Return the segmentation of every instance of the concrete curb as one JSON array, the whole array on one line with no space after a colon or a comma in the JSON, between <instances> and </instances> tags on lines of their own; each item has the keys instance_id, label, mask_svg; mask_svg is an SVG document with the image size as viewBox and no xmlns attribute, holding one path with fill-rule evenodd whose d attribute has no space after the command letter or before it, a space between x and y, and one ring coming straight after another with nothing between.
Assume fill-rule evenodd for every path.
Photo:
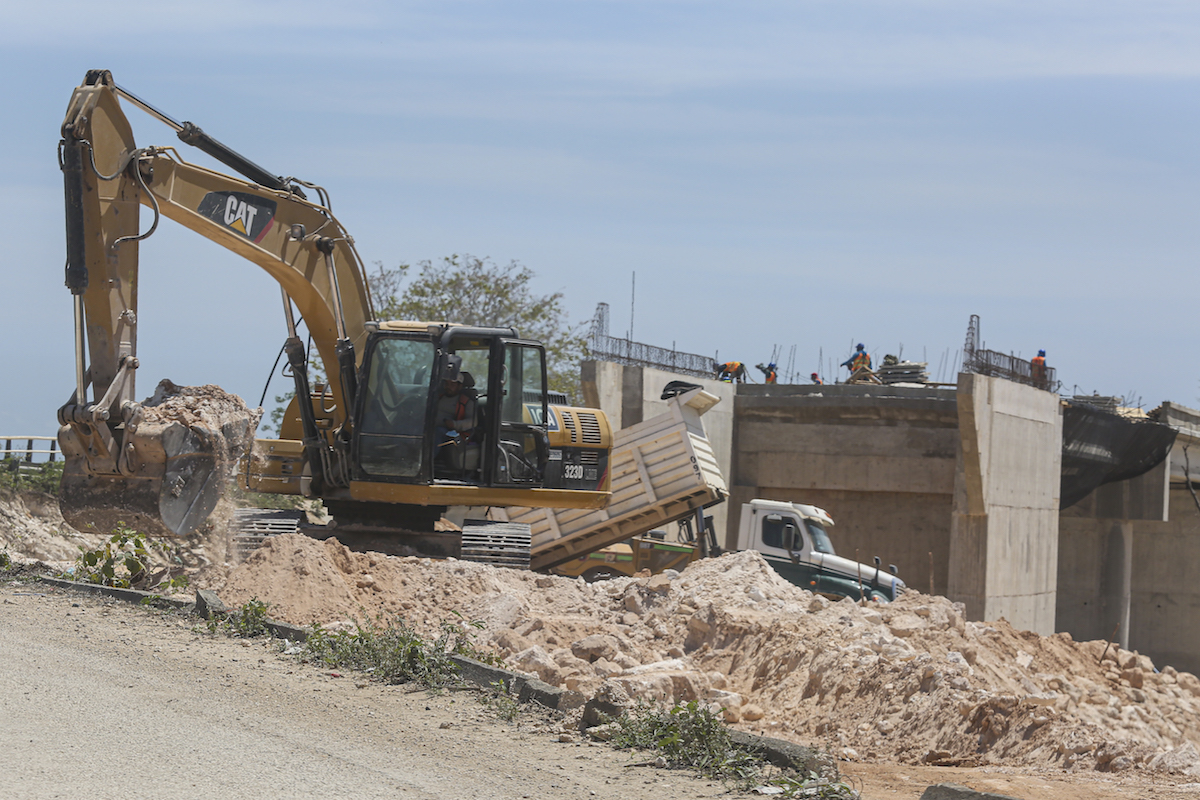
<instances>
[{"instance_id":1,"label":"concrete curb","mask_svg":"<svg viewBox=\"0 0 1200 800\"><path fill-rule=\"evenodd\" d=\"M89 594L106 596L133 603L151 602L190 611L195 604L190 601L168 598L156 593L117 587L105 586L89 583L46 577L38 577L39 582L62 588L74 590Z\"/></svg>"},{"instance_id":2,"label":"concrete curb","mask_svg":"<svg viewBox=\"0 0 1200 800\"><path fill-rule=\"evenodd\" d=\"M958 784L948 784L930 785L921 796L921 800L1019 800L1019 798L987 792L979 792Z\"/></svg>"}]
</instances>

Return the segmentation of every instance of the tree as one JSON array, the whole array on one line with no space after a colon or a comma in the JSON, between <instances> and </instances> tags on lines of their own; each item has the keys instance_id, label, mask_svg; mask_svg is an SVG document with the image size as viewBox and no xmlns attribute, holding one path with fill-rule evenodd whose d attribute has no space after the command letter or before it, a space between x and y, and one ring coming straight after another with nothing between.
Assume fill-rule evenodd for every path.
<instances>
[{"instance_id":1,"label":"tree","mask_svg":"<svg viewBox=\"0 0 1200 800\"><path fill-rule=\"evenodd\" d=\"M487 258L456 254L439 260L418 262L419 274L404 288L411 266L403 263L390 270L377 261L378 272L367 277L380 319L443 321L483 327L514 327L522 338L538 340L546 347L549 388L566 394L573 404L580 398L579 362L586 356L585 323L570 326L561 291L540 296L530 287L536 273L515 261L501 267Z\"/></svg>"}]
</instances>

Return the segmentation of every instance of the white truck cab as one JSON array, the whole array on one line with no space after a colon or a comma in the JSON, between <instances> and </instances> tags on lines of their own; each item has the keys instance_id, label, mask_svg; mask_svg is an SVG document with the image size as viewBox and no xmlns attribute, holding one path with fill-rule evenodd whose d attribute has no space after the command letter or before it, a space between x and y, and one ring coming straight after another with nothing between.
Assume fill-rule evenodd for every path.
<instances>
[{"instance_id":1,"label":"white truck cab","mask_svg":"<svg viewBox=\"0 0 1200 800\"><path fill-rule=\"evenodd\" d=\"M890 602L904 590L906 584L896 576L895 566L886 572L880 569L880 559L876 557L874 566L859 563L835 554L827 529L835 523L826 511L815 506L777 501L755 499L742 506L737 545L737 550L757 550L783 578L797 585L823 595Z\"/></svg>"}]
</instances>

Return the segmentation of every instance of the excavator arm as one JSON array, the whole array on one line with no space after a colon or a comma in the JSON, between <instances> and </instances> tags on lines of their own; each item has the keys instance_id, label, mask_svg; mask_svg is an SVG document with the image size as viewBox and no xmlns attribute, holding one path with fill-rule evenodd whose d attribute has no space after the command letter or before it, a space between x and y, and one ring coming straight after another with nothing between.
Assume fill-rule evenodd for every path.
<instances>
[{"instance_id":1,"label":"excavator arm","mask_svg":"<svg viewBox=\"0 0 1200 800\"><path fill-rule=\"evenodd\" d=\"M60 439L67 462L63 495L64 512L71 521L111 523L117 519L158 531L159 520L169 533L182 533L203 521L216 503L226 471L219 468L216 445L190 433L139 432L144 409L136 400L138 243L156 229L160 216L168 217L260 266L281 285L289 330L288 355L297 379L297 397L308 397L305 350L295 331L292 303L303 318L327 372L333 407L333 434L319 433L310 413L305 420L305 449L320 478L345 483L345 469L328 469L334 475L320 475L320 466L344 461L355 388L356 353L361 354L367 320L374 317L361 263L351 239L326 205L310 202L292 181L276 177L212 139L190 123L178 124L119 87L107 71L92 71L74 93L64 120L60 148L67 222L66 284L74 296L76 341L75 393L59 413ZM236 168L272 185L266 186L189 164L170 147L137 147L118 98L123 96L176 128L182 140L190 140ZM139 205L151 208L154 219L145 231L139 230Z\"/></svg>"}]
</instances>

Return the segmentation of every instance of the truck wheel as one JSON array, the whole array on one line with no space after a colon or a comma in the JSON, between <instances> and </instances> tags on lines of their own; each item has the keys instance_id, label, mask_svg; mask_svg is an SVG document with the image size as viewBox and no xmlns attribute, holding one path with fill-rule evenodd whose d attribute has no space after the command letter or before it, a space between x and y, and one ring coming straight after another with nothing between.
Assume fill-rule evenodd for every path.
<instances>
[{"instance_id":1,"label":"truck wheel","mask_svg":"<svg viewBox=\"0 0 1200 800\"><path fill-rule=\"evenodd\" d=\"M581 576L586 582L591 583L601 580L608 580L617 577L617 573L612 569L601 567L593 567L583 572Z\"/></svg>"}]
</instances>

